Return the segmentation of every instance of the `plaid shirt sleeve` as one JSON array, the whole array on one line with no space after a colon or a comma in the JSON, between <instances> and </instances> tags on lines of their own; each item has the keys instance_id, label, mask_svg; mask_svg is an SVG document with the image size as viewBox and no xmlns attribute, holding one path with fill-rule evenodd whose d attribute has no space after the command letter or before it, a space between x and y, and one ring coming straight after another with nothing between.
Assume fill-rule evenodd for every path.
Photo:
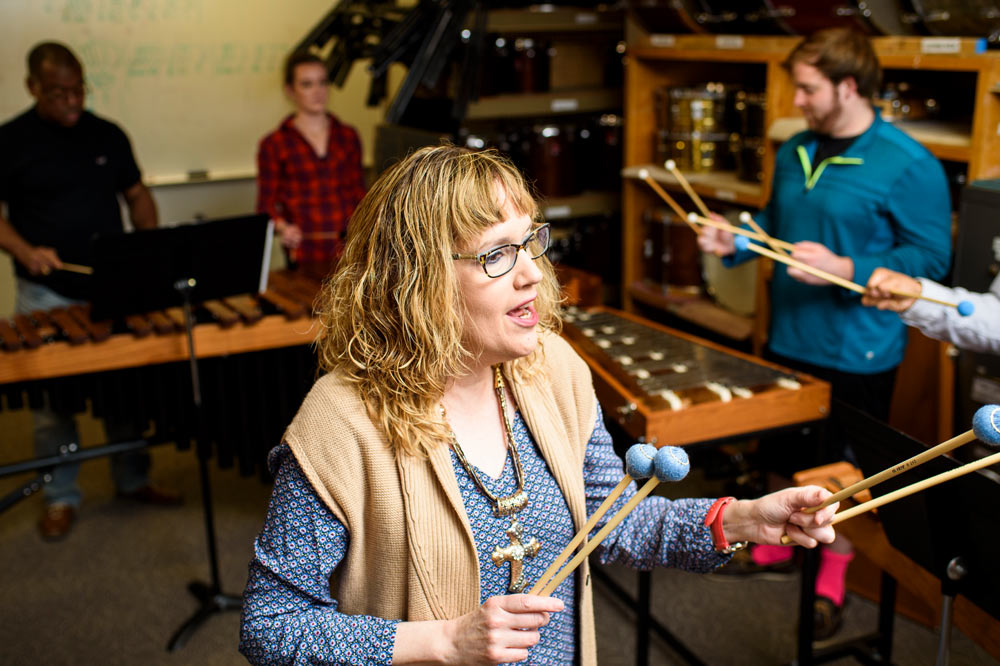
<instances>
[{"instance_id":1,"label":"plaid shirt sleeve","mask_svg":"<svg viewBox=\"0 0 1000 666\"><path fill-rule=\"evenodd\" d=\"M284 219L278 200L280 170L279 149L277 143L276 136L272 134L264 138L259 145L257 156L257 191L256 212L261 213L266 213L273 219Z\"/></svg>"}]
</instances>

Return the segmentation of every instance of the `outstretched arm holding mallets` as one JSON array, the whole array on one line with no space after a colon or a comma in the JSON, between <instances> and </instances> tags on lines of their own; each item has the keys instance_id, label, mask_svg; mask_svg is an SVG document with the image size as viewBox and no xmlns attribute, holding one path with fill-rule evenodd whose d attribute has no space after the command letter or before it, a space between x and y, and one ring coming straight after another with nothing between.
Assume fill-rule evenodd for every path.
<instances>
[{"instance_id":1,"label":"outstretched arm holding mallets","mask_svg":"<svg viewBox=\"0 0 1000 666\"><path fill-rule=\"evenodd\" d=\"M785 535L796 543L808 547L833 542L834 532L829 526L837 506L837 500L831 501L829 491L813 486L804 488L791 488L754 500L734 500L716 504L706 516L705 525L710 528L717 548L723 548L736 542L775 543ZM674 482L682 480L690 469L687 453L680 447L666 446L657 449L649 445L637 444L630 448L626 457L626 475L530 590L530 594L549 596L612 532L639 503L661 482ZM564 567L561 566L585 539L632 480L649 479L604 525Z\"/></svg>"},{"instance_id":2,"label":"outstretched arm holding mallets","mask_svg":"<svg viewBox=\"0 0 1000 666\"><path fill-rule=\"evenodd\" d=\"M746 236L738 236L733 241L735 248L741 250L750 250L756 253L784 263L789 266L788 272L790 276L793 269L809 275L811 279L806 283L820 285L831 283L862 295L866 294L866 289L837 273L818 268L811 264L795 259L795 254L791 257L780 255L768 249L753 243ZM930 301L942 306L956 309L960 316L970 316L976 308L968 301L956 303L934 299L925 295L893 291L896 296L907 298L917 298ZM797 247L807 242L796 244Z\"/></svg>"},{"instance_id":3,"label":"outstretched arm holding mallets","mask_svg":"<svg viewBox=\"0 0 1000 666\"><path fill-rule=\"evenodd\" d=\"M824 507L827 502L839 501L865 489L873 487L886 480L911 469L976 439L994 448L1000 448L1000 405L987 405L978 409L973 418L972 429L943 443L854 484L831 496L817 507L803 510L808 513ZM1000 462L1000 453L996 453L899 489L836 514L831 521L833 525L855 516L934 486ZM790 544L794 541L787 535L782 537L782 544Z\"/></svg>"},{"instance_id":4,"label":"outstretched arm holding mallets","mask_svg":"<svg viewBox=\"0 0 1000 666\"><path fill-rule=\"evenodd\" d=\"M897 312L905 323L920 329L928 337L951 342L960 348L979 352L1000 353L1000 277L996 278L986 293L974 293L960 287L948 288L926 278L915 278L881 267L874 270L862 300L864 305ZM961 311L933 305L935 301L957 302L975 310L975 317L963 317ZM897 295L902 292L919 295L920 299Z\"/></svg>"}]
</instances>

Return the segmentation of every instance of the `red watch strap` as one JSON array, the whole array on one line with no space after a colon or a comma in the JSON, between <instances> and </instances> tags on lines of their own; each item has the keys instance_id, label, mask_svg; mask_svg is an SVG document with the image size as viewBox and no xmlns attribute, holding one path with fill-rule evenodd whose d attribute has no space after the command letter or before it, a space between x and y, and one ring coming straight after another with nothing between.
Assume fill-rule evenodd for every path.
<instances>
[{"instance_id":1,"label":"red watch strap","mask_svg":"<svg viewBox=\"0 0 1000 666\"><path fill-rule=\"evenodd\" d=\"M727 505L734 501L735 497L730 496L717 499L710 508L705 518L704 525L710 527L711 533L715 547L719 551L726 551L730 546L724 534L723 527L723 516Z\"/></svg>"}]
</instances>

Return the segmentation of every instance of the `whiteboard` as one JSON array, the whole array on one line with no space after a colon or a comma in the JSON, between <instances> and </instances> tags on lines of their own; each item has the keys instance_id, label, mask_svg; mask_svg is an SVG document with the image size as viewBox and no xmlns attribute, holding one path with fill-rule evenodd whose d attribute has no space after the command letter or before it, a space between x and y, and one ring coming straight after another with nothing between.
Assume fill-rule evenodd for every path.
<instances>
[{"instance_id":1,"label":"whiteboard","mask_svg":"<svg viewBox=\"0 0 1000 666\"><path fill-rule=\"evenodd\" d=\"M67 44L83 61L88 89L87 109L120 124L130 137L145 180L152 185L184 181L205 172L209 180L253 176L257 143L292 110L281 90L284 59L293 47L337 4L333 0L0 0L0 117L4 122L34 104L25 86L27 51L40 41L55 40ZM363 106L369 79L363 64L356 62L346 86L331 93L331 109L344 121L360 129L366 164L371 164L374 125L384 112Z\"/></svg>"}]
</instances>

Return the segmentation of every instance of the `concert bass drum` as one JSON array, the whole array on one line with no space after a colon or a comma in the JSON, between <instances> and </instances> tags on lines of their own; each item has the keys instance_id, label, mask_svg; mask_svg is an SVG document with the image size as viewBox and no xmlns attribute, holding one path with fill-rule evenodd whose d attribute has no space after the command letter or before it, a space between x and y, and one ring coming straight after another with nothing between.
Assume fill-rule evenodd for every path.
<instances>
[{"instance_id":1,"label":"concert bass drum","mask_svg":"<svg viewBox=\"0 0 1000 666\"><path fill-rule=\"evenodd\" d=\"M720 257L710 253L702 253L702 267L706 291L718 305L733 313L744 316L752 316L756 309L757 262L753 261L745 262L731 268L724 266Z\"/></svg>"}]
</instances>

